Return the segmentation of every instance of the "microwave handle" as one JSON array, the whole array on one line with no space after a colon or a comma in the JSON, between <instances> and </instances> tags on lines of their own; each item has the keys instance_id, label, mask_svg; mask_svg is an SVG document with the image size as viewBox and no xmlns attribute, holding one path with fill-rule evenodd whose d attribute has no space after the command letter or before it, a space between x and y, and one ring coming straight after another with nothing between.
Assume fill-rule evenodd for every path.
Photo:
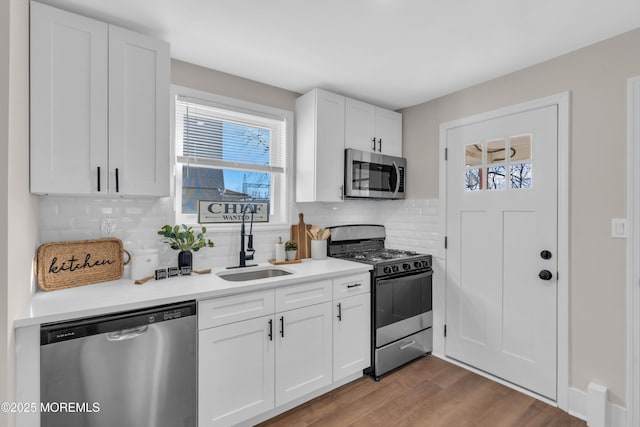
<instances>
[{"instance_id":1,"label":"microwave handle","mask_svg":"<svg viewBox=\"0 0 640 427\"><path fill-rule=\"evenodd\" d=\"M394 169L395 167L396 175L396 182L395 189L393 195L393 197L396 197L400 187L400 170L398 166L395 161L392 162Z\"/></svg>"}]
</instances>

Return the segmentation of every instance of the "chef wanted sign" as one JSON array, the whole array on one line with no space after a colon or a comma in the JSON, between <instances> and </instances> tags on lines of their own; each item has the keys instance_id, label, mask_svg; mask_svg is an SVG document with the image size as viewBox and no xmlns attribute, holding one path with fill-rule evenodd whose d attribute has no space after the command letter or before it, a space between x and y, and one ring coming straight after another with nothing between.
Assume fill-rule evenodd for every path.
<instances>
[{"instance_id":1,"label":"chef wanted sign","mask_svg":"<svg viewBox=\"0 0 640 427\"><path fill-rule=\"evenodd\" d=\"M251 214L253 211L253 222L269 222L269 202L250 202L226 201L198 200L198 223L202 224L211 223L238 223L243 221L243 215L245 222L251 221Z\"/></svg>"}]
</instances>

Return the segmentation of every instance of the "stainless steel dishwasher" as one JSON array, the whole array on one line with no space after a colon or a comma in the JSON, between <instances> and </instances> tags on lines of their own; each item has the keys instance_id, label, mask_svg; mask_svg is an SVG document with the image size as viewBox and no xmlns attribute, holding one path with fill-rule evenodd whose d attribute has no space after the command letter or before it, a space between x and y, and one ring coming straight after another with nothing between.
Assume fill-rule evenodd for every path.
<instances>
[{"instance_id":1,"label":"stainless steel dishwasher","mask_svg":"<svg viewBox=\"0 0 640 427\"><path fill-rule=\"evenodd\" d=\"M45 324L41 326L41 427L193 427L197 426L197 366L196 351L197 343L196 302L190 302L168 305L61 323Z\"/></svg>"}]
</instances>

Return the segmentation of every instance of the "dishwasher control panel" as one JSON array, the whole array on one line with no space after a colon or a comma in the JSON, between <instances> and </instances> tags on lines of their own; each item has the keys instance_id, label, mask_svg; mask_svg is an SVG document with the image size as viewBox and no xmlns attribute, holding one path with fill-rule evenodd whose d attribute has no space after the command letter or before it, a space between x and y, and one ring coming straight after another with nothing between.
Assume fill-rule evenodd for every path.
<instances>
[{"instance_id":1,"label":"dishwasher control panel","mask_svg":"<svg viewBox=\"0 0 640 427\"><path fill-rule=\"evenodd\" d=\"M120 331L157 323L176 320L197 315L196 309L197 305L195 301L191 301L184 303L159 306L146 309L115 313L103 316L79 319L67 322L46 324L41 325L41 346L85 337L100 334Z\"/></svg>"}]
</instances>

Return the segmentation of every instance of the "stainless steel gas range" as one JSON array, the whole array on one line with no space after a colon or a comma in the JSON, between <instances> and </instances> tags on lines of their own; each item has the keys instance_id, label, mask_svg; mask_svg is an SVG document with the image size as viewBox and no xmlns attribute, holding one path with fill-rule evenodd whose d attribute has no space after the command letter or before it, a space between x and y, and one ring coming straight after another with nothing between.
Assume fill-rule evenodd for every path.
<instances>
[{"instance_id":1,"label":"stainless steel gas range","mask_svg":"<svg viewBox=\"0 0 640 427\"><path fill-rule=\"evenodd\" d=\"M372 301L372 366L367 372L377 380L385 373L407 362L432 351L432 327L433 323L432 304L432 256L413 252L385 248L386 231L383 225L350 225L331 227L331 236L328 243L328 256L371 264Z\"/></svg>"}]
</instances>

